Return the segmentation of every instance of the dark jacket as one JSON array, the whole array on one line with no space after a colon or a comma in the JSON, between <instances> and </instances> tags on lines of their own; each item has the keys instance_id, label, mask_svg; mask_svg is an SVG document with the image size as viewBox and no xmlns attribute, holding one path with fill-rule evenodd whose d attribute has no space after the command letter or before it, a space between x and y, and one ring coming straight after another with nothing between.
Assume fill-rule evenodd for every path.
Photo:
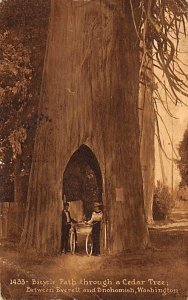
<instances>
[{"instance_id":1,"label":"dark jacket","mask_svg":"<svg viewBox=\"0 0 188 300\"><path fill-rule=\"evenodd\" d=\"M68 224L67 219L67 217L65 212L63 209L62 214L62 226L69 224L71 223L69 222ZM75 223L77 222L73 219L72 219L69 211L67 211L68 214L71 222Z\"/></svg>"}]
</instances>

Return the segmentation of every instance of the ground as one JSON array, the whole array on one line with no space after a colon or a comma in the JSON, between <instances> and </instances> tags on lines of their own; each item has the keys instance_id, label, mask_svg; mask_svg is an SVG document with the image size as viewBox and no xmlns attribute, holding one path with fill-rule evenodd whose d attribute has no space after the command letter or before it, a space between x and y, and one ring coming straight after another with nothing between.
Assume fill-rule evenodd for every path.
<instances>
[{"instance_id":1,"label":"ground","mask_svg":"<svg viewBox=\"0 0 188 300\"><path fill-rule=\"evenodd\" d=\"M164 223L158 223L150 227L151 248L144 250L137 249L133 252L127 252L112 256L88 257L82 253L74 255L69 254L56 257L39 257L29 253L26 255L16 249L16 245L12 243L8 243L4 242L1 251L1 273L2 295L0 299L13 299L17 300L40 299L52 299L97 300L120 299L124 300L150 299L154 300L163 299L174 300L184 300L188 299L188 290L186 291L188 284L188 210L182 209L174 209L170 217L170 220Z\"/></svg>"}]
</instances>

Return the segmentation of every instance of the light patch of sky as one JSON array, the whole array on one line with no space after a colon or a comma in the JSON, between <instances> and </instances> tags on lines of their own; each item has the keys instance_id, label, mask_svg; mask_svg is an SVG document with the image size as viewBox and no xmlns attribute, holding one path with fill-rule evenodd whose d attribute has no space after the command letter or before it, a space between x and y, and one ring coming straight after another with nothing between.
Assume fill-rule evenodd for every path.
<instances>
[{"instance_id":1,"label":"light patch of sky","mask_svg":"<svg viewBox=\"0 0 188 300\"><path fill-rule=\"evenodd\" d=\"M159 112L164 121L169 133L169 134L172 139L172 130L173 134L174 147L177 153L178 146L183 137L184 132L188 125L188 108L184 105L179 104L176 106L170 102L169 107L171 113L177 118L173 120L173 126L172 123L172 118L166 113L164 109L160 103L158 103ZM179 57L187 66L184 65L184 72L188 75L188 37L180 39L179 49L180 53ZM160 133L163 146L167 155L172 159L172 147L167 133L164 127L160 121L161 135ZM167 159L163 153L162 155L163 161L165 174L167 182L170 187L172 184L172 161ZM155 180L162 180L162 176L157 139L156 138L155 145L155 161L156 159L155 168ZM181 180L176 164L174 164L174 186L179 184L180 180ZM188 104L188 97L181 95L181 100ZM160 93L162 98L165 99L164 91L160 87ZM177 157L173 154L174 158Z\"/></svg>"}]
</instances>

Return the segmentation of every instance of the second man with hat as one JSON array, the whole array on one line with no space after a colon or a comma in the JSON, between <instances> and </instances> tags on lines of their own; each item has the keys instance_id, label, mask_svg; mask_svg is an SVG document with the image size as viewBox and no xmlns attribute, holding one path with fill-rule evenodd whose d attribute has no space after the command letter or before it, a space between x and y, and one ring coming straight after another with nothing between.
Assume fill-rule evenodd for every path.
<instances>
[{"instance_id":1,"label":"second man with hat","mask_svg":"<svg viewBox=\"0 0 188 300\"><path fill-rule=\"evenodd\" d=\"M101 211L102 204L98 202L94 202L94 210L92 214L91 218L88 222L88 224L92 225L92 231L93 249L93 255L100 255L100 231L101 223L103 216L102 209Z\"/></svg>"}]
</instances>

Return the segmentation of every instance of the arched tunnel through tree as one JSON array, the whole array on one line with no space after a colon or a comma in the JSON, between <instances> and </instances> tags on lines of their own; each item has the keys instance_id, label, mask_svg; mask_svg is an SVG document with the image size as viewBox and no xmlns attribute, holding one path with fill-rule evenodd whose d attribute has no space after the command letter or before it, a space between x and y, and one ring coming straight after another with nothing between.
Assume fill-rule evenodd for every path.
<instances>
[{"instance_id":1,"label":"arched tunnel through tree","mask_svg":"<svg viewBox=\"0 0 188 300\"><path fill-rule=\"evenodd\" d=\"M131 12L131 5L125 5L125 1L90 1L87 6L75 8L76 2L69 6L65 6L63 1L52 1L52 5L46 54L45 59L39 113L49 117L51 121L43 121L38 124L28 189L26 218L20 244L25 248L33 248L44 254L55 254L59 253L61 238L61 219L62 181L64 172L64 194L68 197L70 196L68 175L70 154L76 149L76 144L81 147L74 153L70 163L80 157L84 157L83 161L87 162L89 175L93 171L96 177L97 187L95 192L99 197L98 201L103 201L105 208L105 216L107 239L107 252L113 254L121 252L127 249L144 248L149 244L149 238L145 215L142 178L140 160L140 138L138 114L139 73L140 67L140 51L134 42L137 38ZM100 173L100 169L95 159L95 154L101 167L102 177ZM134 1L135 12L140 4ZM95 21L95 27L91 26ZM94 155L90 149L94 151Z\"/></svg>"},{"instance_id":2,"label":"arched tunnel through tree","mask_svg":"<svg viewBox=\"0 0 188 300\"><path fill-rule=\"evenodd\" d=\"M102 202L102 176L99 164L97 159L95 155L89 147L85 145L81 145L73 154L67 164L64 172L63 179L63 189L64 201L70 202L75 201L81 200L83 204L83 213L86 218L90 218L92 213L93 207L94 202Z\"/></svg>"}]
</instances>

